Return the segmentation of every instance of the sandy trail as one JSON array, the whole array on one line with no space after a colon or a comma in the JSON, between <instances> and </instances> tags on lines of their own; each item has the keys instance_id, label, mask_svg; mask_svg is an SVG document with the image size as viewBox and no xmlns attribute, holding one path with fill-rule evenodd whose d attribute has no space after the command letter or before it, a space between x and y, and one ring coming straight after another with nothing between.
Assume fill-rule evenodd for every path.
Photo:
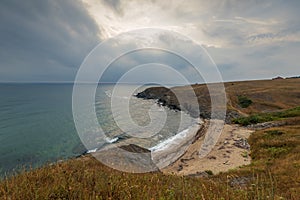
<instances>
[{"instance_id":1,"label":"sandy trail","mask_svg":"<svg viewBox=\"0 0 300 200\"><path fill-rule=\"evenodd\" d=\"M217 143L209 154L203 158L200 158L198 153L204 140L204 136L202 136L189 146L186 151L177 161L161 170L163 173L170 174L201 176L205 175L204 170L211 170L215 174L239 167L245 165L250 164L251 160L249 155L250 151L250 147L247 142L248 138L253 131L237 125L231 125L225 124L222 132L219 138Z\"/></svg>"}]
</instances>

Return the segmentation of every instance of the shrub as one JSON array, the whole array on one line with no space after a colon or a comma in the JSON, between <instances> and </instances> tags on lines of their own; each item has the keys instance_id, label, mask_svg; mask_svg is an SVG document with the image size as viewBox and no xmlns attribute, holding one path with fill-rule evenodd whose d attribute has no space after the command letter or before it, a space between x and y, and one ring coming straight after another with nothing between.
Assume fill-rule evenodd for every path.
<instances>
[{"instance_id":1,"label":"shrub","mask_svg":"<svg viewBox=\"0 0 300 200\"><path fill-rule=\"evenodd\" d=\"M266 150L268 150L268 154L269 152L273 158L277 158L281 155L287 153L289 149L285 147L270 147Z\"/></svg>"},{"instance_id":2,"label":"shrub","mask_svg":"<svg viewBox=\"0 0 300 200\"><path fill-rule=\"evenodd\" d=\"M247 117L243 117L237 118L232 120L233 123L238 124L245 126L252 124L262 123L265 122L278 120L287 118L300 116L300 107L296 107L294 108L282 111L275 112L265 113L254 114Z\"/></svg>"},{"instance_id":3,"label":"shrub","mask_svg":"<svg viewBox=\"0 0 300 200\"><path fill-rule=\"evenodd\" d=\"M252 100L245 96L238 96L238 101L239 105L243 108L247 108L248 107L253 103Z\"/></svg>"},{"instance_id":4,"label":"shrub","mask_svg":"<svg viewBox=\"0 0 300 200\"><path fill-rule=\"evenodd\" d=\"M213 175L213 172L210 170L205 170L205 172L209 175Z\"/></svg>"}]
</instances>

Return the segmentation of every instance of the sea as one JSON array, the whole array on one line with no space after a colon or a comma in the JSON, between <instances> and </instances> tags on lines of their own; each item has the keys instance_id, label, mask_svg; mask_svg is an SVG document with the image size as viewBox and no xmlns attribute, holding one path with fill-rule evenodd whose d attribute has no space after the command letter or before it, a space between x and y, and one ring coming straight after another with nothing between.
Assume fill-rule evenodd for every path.
<instances>
[{"instance_id":1,"label":"sea","mask_svg":"<svg viewBox=\"0 0 300 200\"><path fill-rule=\"evenodd\" d=\"M91 130L100 130L105 136L105 140L102 138L95 138L102 141L95 143L93 147L85 145L82 141L82 136L76 128L72 108L72 102L73 84L67 83L2 83L0 86L0 176L2 177L17 173L21 170L35 168L61 160L76 157L88 152L92 152L112 143L124 142L132 145L132 143L151 150L159 148L164 148L164 144L182 133L186 132L192 125L196 123L196 119L192 118L187 114L164 107L159 104L154 100L147 100L136 98L135 94L147 88L156 85L149 85L121 84L117 86L114 84L98 84L96 91L94 105L96 115L98 123L98 127L91 127ZM149 126L152 122L157 124L160 123L159 130L154 130ZM124 101L130 102L128 107L129 113L124 112ZM125 94L113 95L116 87ZM87 91L89 90L89 84L83 84ZM90 113L84 113L84 112L79 114L85 116ZM134 93L126 93L126 91L134 91ZM114 104L112 105L112 98L115 98ZM137 126L131 126L133 122ZM140 133L143 137L138 137ZM144 127L140 129L135 127Z\"/></svg>"}]
</instances>

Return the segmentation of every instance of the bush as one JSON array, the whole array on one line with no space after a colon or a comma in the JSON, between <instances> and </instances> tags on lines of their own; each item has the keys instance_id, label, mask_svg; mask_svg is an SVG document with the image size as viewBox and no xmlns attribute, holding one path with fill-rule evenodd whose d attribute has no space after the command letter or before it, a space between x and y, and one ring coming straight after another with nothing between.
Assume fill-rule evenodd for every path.
<instances>
[{"instance_id":1,"label":"bush","mask_svg":"<svg viewBox=\"0 0 300 200\"><path fill-rule=\"evenodd\" d=\"M268 121L271 121L272 119L268 117L267 118L259 115L252 115L248 117L244 117L238 118L233 120L234 123L244 125L242 126L247 126L247 125L260 123Z\"/></svg>"},{"instance_id":2,"label":"bush","mask_svg":"<svg viewBox=\"0 0 300 200\"><path fill-rule=\"evenodd\" d=\"M248 107L253 103L251 99L250 99L245 96L238 96L238 101L239 105L243 108L247 108Z\"/></svg>"},{"instance_id":3,"label":"bush","mask_svg":"<svg viewBox=\"0 0 300 200\"><path fill-rule=\"evenodd\" d=\"M254 114L247 117L243 117L237 118L232 120L233 123L238 124L245 126L252 124L262 123L265 122L278 120L287 118L300 116L300 107L296 107L294 108L282 111L277 112L265 113Z\"/></svg>"},{"instance_id":4,"label":"bush","mask_svg":"<svg viewBox=\"0 0 300 200\"><path fill-rule=\"evenodd\" d=\"M285 147L269 147L267 150L270 155L274 158L277 158L283 154L286 154L287 153L289 149Z\"/></svg>"},{"instance_id":5,"label":"bush","mask_svg":"<svg viewBox=\"0 0 300 200\"><path fill-rule=\"evenodd\" d=\"M205 170L205 172L209 175L213 175L213 172L210 170Z\"/></svg>"}]
</instances>

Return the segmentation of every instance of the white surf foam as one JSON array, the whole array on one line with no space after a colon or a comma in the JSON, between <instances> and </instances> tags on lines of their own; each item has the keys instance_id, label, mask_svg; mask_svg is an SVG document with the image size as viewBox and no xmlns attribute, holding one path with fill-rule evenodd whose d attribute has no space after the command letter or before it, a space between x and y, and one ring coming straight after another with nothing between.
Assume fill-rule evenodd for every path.
<instances>
[{"instance_id":1,"label":"white surf foam","mask_svg":"<svg viewBox=\"0 0 300 200\"><path fill-rule=\"evenodd\" d=\"M187 129L186 129L175 135L157 144L157 145L150 148L149 149L149 150L154 152L155 151L162 151L171 147L171 146L175 146L175 145L180 143L181 140L185 138L187 133L189 132L189 128Z\"/></svg>"},{"instance_id":2,"label":"white surf foam","mask_svg":"<svg viewBox=\"0 0 300 200\"><path fill-rule=\"evenodd\" d=\"M117 142L119 139L119 137L117 137L110 139L111 138L106 138L106 142L111 144Z\"/></svg>"},{"instance_id":3,"label":"white surf foam","mask_svg":"<svg viewBox=\"0 0 300 200\"><path fill-rule=\"evenodd\" d=\"M85 153L93 153L97 151L99 149L97 148L89 150Z\"/></svg>"}]
</instances>

